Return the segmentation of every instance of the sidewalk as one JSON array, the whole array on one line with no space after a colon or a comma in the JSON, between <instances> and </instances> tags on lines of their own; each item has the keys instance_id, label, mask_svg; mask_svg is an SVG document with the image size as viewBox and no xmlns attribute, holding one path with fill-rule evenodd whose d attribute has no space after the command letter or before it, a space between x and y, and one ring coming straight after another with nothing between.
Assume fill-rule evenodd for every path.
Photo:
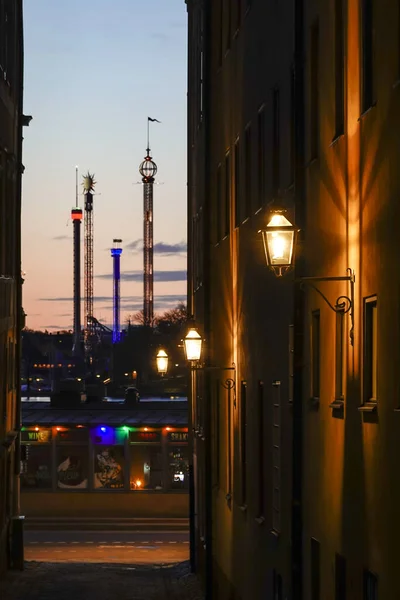
<instances>
[{"instance_id":1,"label":"sidewalk","mask_svg":"<svg viewBox=\"0 0 400 600\"><path fill-rule=\"evenodd\" d=\"M28 562L23 572L12 572L7 575L5 582L0 582L0 600L113 600L117 598L121 600L203 600L197 580L189 571L189 566L187 562L171 566L146 566L69 563L42 563Z\"/></svg>"}]
</instances>

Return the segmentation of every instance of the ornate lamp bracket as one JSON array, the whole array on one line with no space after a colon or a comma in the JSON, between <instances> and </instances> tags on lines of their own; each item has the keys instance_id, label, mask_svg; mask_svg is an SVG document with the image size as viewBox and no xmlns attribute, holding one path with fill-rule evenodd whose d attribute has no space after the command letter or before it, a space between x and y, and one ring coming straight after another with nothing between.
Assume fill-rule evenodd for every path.
<instances>
[{"instance_id":1,"label":"ornate lamp bracket","mask_svg":"<svg viewBox=\"0 0 400 600\"><path fill-rule=\"evenodd\" d=\"M330 308L336 313L340 312L344 314L349 313L351 324L349 335L350 339L350 344L354 346L354 292L355 276L354 272L350 267L347 270L348 276L308 277L302 277L296 280L300 285L302 287L308 286L315 290L323 299ZM328 282L330 281L348 281L350 285L350 296L342 295L337 298L335 304L332 304L326 296L315 284L315 282Z\"/></svg>"}]
</instances>

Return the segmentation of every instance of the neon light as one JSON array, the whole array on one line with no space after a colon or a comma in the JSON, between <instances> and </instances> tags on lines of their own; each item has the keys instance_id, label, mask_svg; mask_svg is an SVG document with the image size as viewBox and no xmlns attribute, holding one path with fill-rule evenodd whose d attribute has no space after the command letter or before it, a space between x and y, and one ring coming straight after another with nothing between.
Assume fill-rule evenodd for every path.
<instances>
[{"instance_id":1,"label":"neon light","mask_svg":"<svg viewBox=\"0 0 400 600\"><path fill-rule=\"evenodd\" d=\"M146 427L145 426L144 431L148 431L148 428Z\"/></svg>"},{"instance_id":2,"label":"neon light","mask_svg":"<svg viewBox=\"0 0 400 600\"><path fill-rule=\"evenodd\" d=\"M39 431L39 427L35 427L35 431Z\"/></svg>"},{"instance_id":3,"label":"neon light","mask_svg":"<svg viewBox=\"0 0 400 600\"><path fill-rule=\"evenodd\" d=\"M122 427L122 428L124 432L129 433L130 429L129 427L125 426Z\"/></svg>"},{"instance_id":4,"label":"neon light","mask_svg":"<svg viewBox=\"0 0 400 600\"><path fill-rule=\"evenodd\" d=\"M105 433L106 431L106 427L100 427L101 432Z\"/></svg>"}]
</instances>

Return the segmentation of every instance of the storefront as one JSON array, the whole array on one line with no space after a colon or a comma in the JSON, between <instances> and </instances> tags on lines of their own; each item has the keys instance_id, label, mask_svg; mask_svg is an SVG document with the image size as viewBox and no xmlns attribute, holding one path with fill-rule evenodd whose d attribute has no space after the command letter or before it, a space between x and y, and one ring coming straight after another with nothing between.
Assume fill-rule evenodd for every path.
<instances>
[{"instance_id":1,"label":"storefront","mask_svg":"<svg viewBox=\"0 0 400 600\"><path fill-rule=\"evenodd\" d=\"M39 500L32 498L39 493L46 510L51 512L52 506L57 507L57 515L65 504L63 500L50 500L56 496L90 495L93 506L109 507L108 512L119 514L117 497L124 495L187 495L189 486L188 453L188 432L185 412L171 416L168 425L156 425L155 413L145 418L146 426L138 422L142 415L118 411L87 412L79 411L56 411L48 409L39 413L31 412L25 417L21 435L22 442L20 479L22 502L27 511L34 505L37 514ZM150 500L149 506L153 505L161 513L163 502L154 503ZM96 500L92 497L107 494L110 500ZM127 506L126 501L121 499L121 506ZM134 511L135 502L128 502ZM82 503L74 501L75 507ZM137 506L144 506L141 500ZM181 505L186 507L186 499ZM69 511L65 505L66 516Z\"/></svg>"}]
</instances>

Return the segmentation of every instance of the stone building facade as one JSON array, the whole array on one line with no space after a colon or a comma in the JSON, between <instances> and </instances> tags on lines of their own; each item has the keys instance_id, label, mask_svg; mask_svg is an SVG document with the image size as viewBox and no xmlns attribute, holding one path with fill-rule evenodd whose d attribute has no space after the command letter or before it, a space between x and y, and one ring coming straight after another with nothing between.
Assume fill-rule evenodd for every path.
<instances>
[{"instance_id":1,"label":"stone building facade","mask_svg":"<svg viewBox=\"0 0 400 600\"><path fill-rule=\"evenodd\" d=\"M23 119L22 106L23 82L23 40L22 1L0 0L0 7L0 371L1 375L0 388L0 572L9 565L9 554L12 517L19 514L19 457L20 401L20 378L19 374L20 338L23 316L21 305L21 231L20 218L21 212L22 132Z\"/></svg>"}]
</instances>

